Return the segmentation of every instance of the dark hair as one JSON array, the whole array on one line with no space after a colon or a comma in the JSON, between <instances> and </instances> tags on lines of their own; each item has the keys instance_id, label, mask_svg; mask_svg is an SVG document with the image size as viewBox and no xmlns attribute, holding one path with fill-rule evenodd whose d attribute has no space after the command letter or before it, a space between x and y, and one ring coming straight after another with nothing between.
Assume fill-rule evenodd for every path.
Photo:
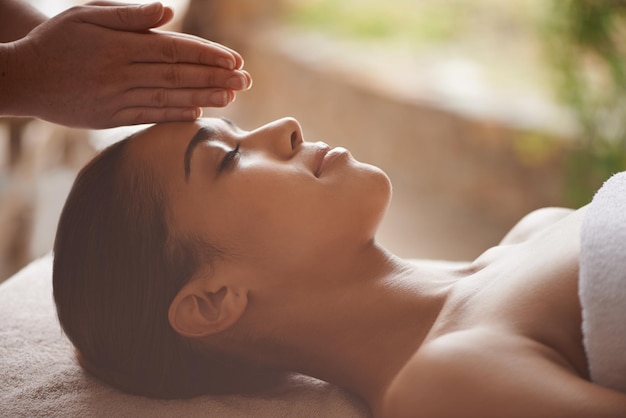
<instances>
[{"instance_id":1,"label":"dark hair","mask_svg":"<svg viewBox=\"0 0 626 418\"><path fill-rule=\"evenodd\" d=\"M61 214L54 246L53 285L58 317L64 331L76 348L80 364L89 372L114 386L131 393L161 398L188 397L204 393L224 393L252 390L258 383L253 370L225 355L198 349L197 345L175 333L169 324L167 315L169 306L179 289L188 281L203 262L209 262L217 253L209 245L194 237L173 237L168 230L166 198L154 170L130 160L125 150L132 137L108 147L82 169L75 181Z\"/></svg>"}]
</instances>

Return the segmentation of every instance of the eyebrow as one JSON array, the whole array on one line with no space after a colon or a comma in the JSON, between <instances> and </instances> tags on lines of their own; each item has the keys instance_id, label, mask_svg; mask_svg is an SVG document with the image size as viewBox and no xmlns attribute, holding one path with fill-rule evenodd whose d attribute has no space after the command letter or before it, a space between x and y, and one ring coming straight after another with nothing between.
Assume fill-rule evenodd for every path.
<instances>
[{"instance_id":1,"label":"eyebrow","mask_svg":"<svg viewBox=\"0 0 626 418\"><path fill-rule=\"evenodd\" d=\"M232 128L235 129L239 129L239 127L236 123L229 119L225 117L223 117L219 118Z\"/></svg>"},{"instance_id":2,"label":"eyebrow","mask_svg":"<svg viewBox=\"0 0 626 418\"><path fill-rule=\"evenodd\" d=\"M207 126L202 126L191 139L187 146L184 156L184 163L185 181L188 181L190 174L191 167L190 166L192 155L195 148L201 143L214 138L216 134L215 130Z\"/></svg>"},{"instance_id":3,"label":"eyebrow","mask_svg":"<svg viewBox=\"0 0 626 418\"><path fill-rule=\"evenodd\" d=\"M190 167L192 156L194 150L199 144L204 142L215 138L217 134L216 130L206 125L201 127L191 139L186 149L184 156L184 163L185 181L188 181L190 174L191 167ZM240 129L232 120L224 117L219 118L232 128L235 129Z\"/></svg>"}]
</instances>

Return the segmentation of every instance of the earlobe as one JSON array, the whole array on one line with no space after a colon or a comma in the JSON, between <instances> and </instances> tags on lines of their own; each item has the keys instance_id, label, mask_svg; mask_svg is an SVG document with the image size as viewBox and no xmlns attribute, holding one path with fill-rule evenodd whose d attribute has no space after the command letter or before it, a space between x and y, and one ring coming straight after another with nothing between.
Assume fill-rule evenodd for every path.
<instances>
[{"instance_id":1,"label":"earlobe","mask_svg":"<svg viewBox=\"0 0 626 418\"><path fill-rule=\"evenodd\" d=\"M201 337L211 335L226 330L236 323L243 314L247 306L247 292L227 285L219 286L210 286L202 279L196 279L186 284L178 293L170 305L168 313L169 322L173 329L179 334L186 337Z\"/></svg>"}]
</instances>

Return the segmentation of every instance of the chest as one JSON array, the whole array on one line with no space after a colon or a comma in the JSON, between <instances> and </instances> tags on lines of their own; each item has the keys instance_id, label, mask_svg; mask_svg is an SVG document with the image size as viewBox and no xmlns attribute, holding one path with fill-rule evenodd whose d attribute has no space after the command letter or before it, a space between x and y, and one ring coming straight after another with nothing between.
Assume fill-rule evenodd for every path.
<instances>
[{"instance_id":1,"label":"chest","mask_svg":"<svg viewBox=\"0 0 626 418\"><path fill-rule=\"evenodd\" d=\"M459 282L442 314L440 323L433 329L432 338L456 331L491 328L504 336L521 337L544 346L580 374L586 376L587 370L582 340L580 303L578 297L579 224L574 219L556 226L525 243L491 249L476 261L477 272Z\"/></svg>"}]
</instances>

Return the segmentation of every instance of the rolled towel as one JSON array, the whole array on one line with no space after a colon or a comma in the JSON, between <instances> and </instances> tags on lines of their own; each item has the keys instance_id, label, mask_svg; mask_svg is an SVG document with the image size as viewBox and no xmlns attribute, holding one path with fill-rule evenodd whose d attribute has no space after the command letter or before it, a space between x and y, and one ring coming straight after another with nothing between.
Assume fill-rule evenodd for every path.
<instances>
[{"instance_id":1,"label":"rolled towel","mask_svg":"<svg viewBox=\"0 0 626 418\"><path fill-rule=\"evenodd\" d=\"M595 195L588 209L582 224L579 284L579 295L582 307L582 322L583 340L589 366L591 381L610 388L626 392L626 173L619 173L610 178Z\"/></svg>"}]
</instances>

